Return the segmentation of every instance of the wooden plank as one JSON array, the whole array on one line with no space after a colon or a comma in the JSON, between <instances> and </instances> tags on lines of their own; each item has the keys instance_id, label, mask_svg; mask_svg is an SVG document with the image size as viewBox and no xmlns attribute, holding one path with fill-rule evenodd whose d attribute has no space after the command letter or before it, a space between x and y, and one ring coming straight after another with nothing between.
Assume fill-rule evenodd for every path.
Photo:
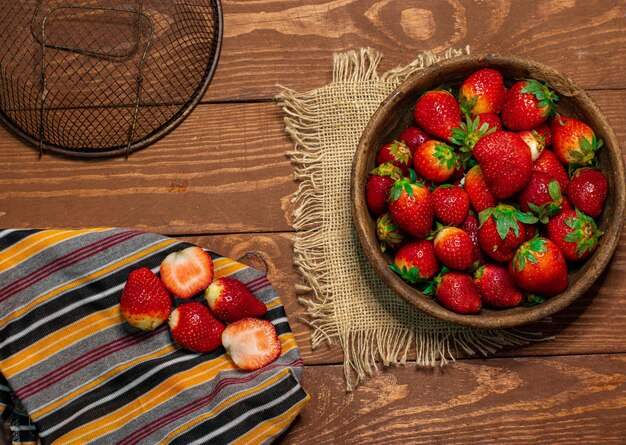
<instances>
[{"instance_id":1,"label":"wooden plank","mask_svg":"<svg viewBox=\"0 0 626 445\"><path fill-rule=\"evenodd\" d=\"M626 356L621 355L587 356L478 360L457 362L441 370L422 370L410 365L383 372L348 394L340 390L343 386L343 369L339 366L312 366L305 369L303 385L312 398L297 421L279 443L284 444L422 444L426 445L493 444L590 444L621 445L626 443Z\"/></svg>"},{"instance_id":2,"label":"wooden plank","mask_svg":"<svg viewBox=\"0 0 626 445\"><path fill-rule=\"evenodd\" d=\"M36 151L16 139L0 126L0 223L1 227L57 227L123 226L169 234L195 234L290 231L291 197L297 186L293 179L293 167L284 153L294 145L285 133L281 110L273 103L250 103L246 104L216 104L202 105L176 130L153 146L124 158L94 161L69 160L50 155L38 160ZM598 102L618 133L622 146L626 148L626 117L623 112L623 105L626 101L626 91L595 91L591 94Z\"/></svg>"},{"instance_id":3,"label":"wooden plank","mask_svg":"<svg viewBox=\"0 0 626 445\"><path fill-rule=\"evenodd\" d=\"M273 97L278 91L276 84L283 84L299 91L304 91L327 83L331 79L332 53L364 47L374 47L385 55L380 72L410 62L419 53L428 49L440 52L449 47L462 48L470 44L473 53L506 53L529 57L551 66L569 76L586 88L624 88L626 83L622 74L626 66L626 6L624 2L595 0L582 2L555 0L502 1L486 0L478 4L470 0L400 0L315 0L304 2L297 0L261 0L257 1L225 0L223 4L224 14L224 42L217 73L204 100L241 100Z\"/></svg>"},{"instance_id":4,"label":"wooden plank","mask_svg":"<svg viewBox=\"0 0 626 445\"><path fill-rule=\"evenodd\" d=\"M37 151L19 141L0 126L0 227L72 227L115 226L130 227L163 233L215 233L290 230L288 215L290 197L296 188L291 164L284 153L292 145L284 132L280 109L273 103L257 104L228 104L201 106L176 130L153 146L125 158L91 161L76 161L48 155L39 160Z\"/></svg>"},{"instance_id":5,"label":"wooden plank","mask_svg":"<svg viewBox=\"0 0 626 445\"><path fill-rule=\"evenodd\" d=\"M500 356L529 356L616 353L626 353L626 325L623 321L626 317L626 309L622 297L626 292L626 285L622 278L622 272L626 267L626 254L623 247L626 246L626 230L622 236L619 249L605 274L600 279L584 296L565 310L555 315L550 323L537 323L520 329L530 332L543 332L546 337L555 336L555 341L534 342L525 347L506 350L499 353ZM269 278L284 302L290 323L306 364L330 364L343 363L341 348L323 346L315 350L311 349L311 328L305 323L306 316L304 307L297 300L294 287L300 280L292 263L293 233L279 234L244 234L190 237L184 239L236 259L250 252L260 254L266 261L269 267ZM263 271L264 265L259 261L253 258L248 264ZM416 359L413 350L409 359Z\"/></svg>"}]
</instances>

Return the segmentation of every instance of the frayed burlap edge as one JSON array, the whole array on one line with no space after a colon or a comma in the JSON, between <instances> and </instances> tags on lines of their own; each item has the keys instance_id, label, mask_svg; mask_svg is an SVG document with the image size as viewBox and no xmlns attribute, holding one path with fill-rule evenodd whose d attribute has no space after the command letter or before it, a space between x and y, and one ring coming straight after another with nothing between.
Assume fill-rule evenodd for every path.
<instances>
[{"instance_id":1,"label":"frayed burlap edge","mask_svg":"<svg viewBox=\"0 0 626 445\"><path fill-rule=\"evenodd\" d=\"M442 332L427 331L415 326L409 328L400 326L383 329L341 330L334 312L333 288L328 279L328 266L323 249L324 234L322 224L323 216L321 183L323 174L320 164L324 149L319 138L316 90L301 94L279 84L282 92L276 97L285 114L286 131L295 143L294 150L287 153L295 166L294 178L300 182L292 201L295 207L293 214L293 226L297 233L294 242L294 261L305 283L296 285L300 303L306 307L306 323L313 328L312 341L313 350L324 343L341 345L344 356L344 372L347 390L351 391L366 378L379 370L379 361L384 366L405 364L412 346L416 347L416 365L424 367L443 366L460 354L488 356L503 348L521 346L533 341L542 340L541 333L533 333L516 330L482 330L447 324ZM395 68L379 76L377 70L382 54L370 48L334 54L333 83L379 81L388 82L395 87L412 74L439 61L442 57L425 51L407 66ZM471 53L467 46L464 50L449 49L443 55L443 59Z\"/></svg>"}]
</instances>

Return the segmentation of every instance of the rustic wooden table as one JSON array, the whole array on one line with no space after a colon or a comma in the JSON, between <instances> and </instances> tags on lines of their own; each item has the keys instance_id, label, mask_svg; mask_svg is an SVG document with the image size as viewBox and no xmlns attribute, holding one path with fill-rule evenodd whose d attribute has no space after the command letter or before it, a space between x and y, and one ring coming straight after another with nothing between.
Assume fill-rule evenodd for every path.
<instances>
[{"instance_id":1,"label":"rustic wooden table","mask_svg":"<svg viewBox=\"0 0 626 445\"><path fill-rule=\"evenodd\" d=\"M473 52L507 53L530 57L560 70L586 88L611 121L624 147L626 143L626 7L624 0L604 1L544 0L511 1L493 0L311 0L223 0L225 29L222 54L217 73L202 103L180 127L155 145L125 158L86 162L43 156L0 127L0 227L59 228L121 226L174 235L235 258L254 250L269 260L269 277L283 298L306 364L303 385L313 399L280 442L284 444L321 443L504 444L626 444L626 430L626 242L624 237L608 270L582 299L541 327L557 339L503 352L494 358L464 358L441 370L420 370L412 364L382 372L349 394L344 389L341 349L333 347L310 350L311 330L301 320L303 309L296 300L293 288L299 279L292 265L291 197L296 189L292 166L284 153L293 145L283 130L282 112L272 100L280 83L302 92L330 81L333 52L369 46L384 52L383 70L411 61L421 50L471 46Z\"/></svg>"}]
</instances>

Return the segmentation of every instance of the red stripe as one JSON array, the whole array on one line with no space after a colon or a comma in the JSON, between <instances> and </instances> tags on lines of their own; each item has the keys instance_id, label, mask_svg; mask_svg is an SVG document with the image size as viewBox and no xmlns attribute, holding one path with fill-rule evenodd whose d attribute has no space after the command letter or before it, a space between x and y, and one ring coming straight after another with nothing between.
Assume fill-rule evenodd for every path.
<instances>
[{"instance_id":1,"label":"red stripe","mask_svg":"<svg viewBox=\"0 0 626 445\"><path fill-rule=\"evenodd\" d=\"M273 369L287 367L302 366L302 360L298 359L287 365L284 365L275 363L267 366L243 378L229 378L221 380L210 393L186 406L154 420L136 431L116 444L119 445L133 445L144 439L154 432L171 423L211 403L219 393L226 387L237 384L244 384L253 380L261 374Z\"/></svg>"},{"instance_id":2,"label":"red stripe","mask_svg":"<svg viewBox=\"0 0 626 445\"><path fill-rule=\"evenodd\" d=\"M93 243L78 250L58 258L52 262L34 272L19 279L0 290L0 302L6 301L5 300L49 276L69 266L77 263L105 250L141 234L140 232L126 231Z\"/></svg>"},{"instance_id":3,"label":"red stripe","mask_svg":"<svg viewBox=\"0 0 626 445\"><path fill-rule=\"evenodd\" d=\"M245 283L243 283L246 287L251 288L249 287L254 287L256 283L265 279L267 279L267 277L266 276L262 276Z\"/></svg>"},{"instance_id":4,"label":"red stripe","mask_svg":"<svg viewBox=\"0 0 626 445\"><path fill-rule=\"evenodd\" d=\"M78 357L53 371L53 372L43 376L16 391L16 396L23 400L43 390L85 367L107 356L124 349L147 340L163 332L166 328L162 327L154 331L137 335L129 335L115 340L96 349L90 351Z\"/></svg>"}]
</instances>

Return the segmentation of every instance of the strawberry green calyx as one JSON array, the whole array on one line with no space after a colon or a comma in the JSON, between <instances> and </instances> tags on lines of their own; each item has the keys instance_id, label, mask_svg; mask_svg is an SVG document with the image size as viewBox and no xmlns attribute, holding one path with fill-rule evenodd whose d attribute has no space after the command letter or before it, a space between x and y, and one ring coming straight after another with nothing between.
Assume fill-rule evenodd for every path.
<instances>
[{"instance_id":1,"label":"strawberry green calyx","mask_svg":"<svg viewBox=\"0 0 626 445\"><path fill-rule=\"evenodd\" d=\"M575 170L582 167L590 167L594 168L597 167L597 159L595 155L598 150L604 146L604 142L602 138L598 139L593 133L590 140L585 137L580 137L578 141L579 143L579 150L572 151L573 162L569 165L569 174L572 175Z\"/></svg>"},{"instance_id":2,"label":"strawberry green calyx","mask_svg":"<svg viewBox=\"0 0 626 445\"><path fill-rule=\"evenodd\" d=\"M547 83L543 83L533 79L525 79L525 86L519 91L522 93L534 95L538 102L538 108L543 109L542 116L545 117L549 115L553 115L555 112L555 104L559 99L558 95L553 91L552 91Z\"/></svg>"},{"instance_id":3,"label":"strawberry green calyx","mask_svg":"<svg viewBox=\"0 0 626 445\"><path fill-rule=\"evenodd\" d=\"M408 164L411 152L404 142L395 140L390 145L388 149L389 153L394 156L394 158L404 164Z\"/></svg>"},{"instance_id":4,"label":"strawberry green calyx","mask_svg":"<svg viewBox=\"0 0 626 445\"><path fill-rule=\"evenodd\" d=\"M442 142L435 144L434 155L439 161L439 166L444 166L450 169L454 167L457 161L457 157L452 147Z\"/></svg>"},{"instance_id":5,"label":"strawberry green calyx","mask_svg":"<svg viewBox=\"0 0 626 445\"><path fill-rule=\"evenodd\" d=\"M381 251L385 252L389 248L394 249L401 244L405 237L403 233L399 228L388 212L379 217L376 223L377 229L377 235L380 242Z\"/></svg>"},{"instance_id":6,"label":"strawberry green calyx","mask_svg":"<svg viewBox=\"0 0 626 445\"><path fill-rule=\"evenodd\" d=\"M496 131L496 127L490 127L486 121L480 126L480 117L476 116L472 121L472 117L466 116L466 122L461 122L460 127L451 129L452 134L449 139L453 144L460 146L461 158L464 167L467 167L467 162L471 156L475 145L479 139L486 135Z\"/></svg>"},{"instance_id":7,"label":"strawberry green calyx","mask_svg":"<svg viewBox=\"0 0 626 445\"><path fill-rule=\"evenodd\" d=\"M419 268L415 267L408 268L404 267L400 269L396 266L394 264L390 264L388 268L398 275L405 281L411 284L416 284L426 281L422 277L420 273Z\"/></svg>"},{"instance_id":8,"label":"strawberry green calyx","mask_svg":"<svg viewBox=\"0 0 626 445\"><path fill-rule=\"evenodd\" d=\"M485 222L490 218L493 218L496 224L496 230L503 241L511 230L517 238L519 235L519 223L530 224L535 224L539 219L532 214L523 212L510 205L505 204L501 204L494 207L488 208L479 213L479 227L482 227Z\"/></svg>"},{"instance_id":9,"label":"strawberry green calyx","mask_svg":"<svg viewBox=\"0 0 626 445\"><path fill-rule=\"evenodd\" d=\"M539 221L544 224L548 223L550 218L558 214L562 208L563 199L560 186L557 180L553 179L548 184L548 191L552 201L539 206L530 202L528 204L529 208L536 214Z\"/></svg>"},{"instance_id":10,"label":"strawberry green calyx","mask_svg":"<svg viewBox=\"0 0 626 445\"><path fill-rule=\"evenodd\" d=\"M572 230L562 239L567 242L576 243L576 252L580 257L589 251L594 251L598 242L598 238L602 236L605 232L598 230L595 222L592 218L576 209L576 217L569 217L563 222Z\"/></svg>"},{"instance_id":11,"label":"strawberry green calyx","mask_svg":"<svg viewBox=\"0 0 626 445\"><path fill-rule=\"evenodd\" d=\"M547 252L546 239L536 237L522 244L516 252L512 261L513 267L516 271L521 271L524 269L527 262L538 263L535 253L543 253Z\"/></svg>"},{"instance_id":12,"label":"strawberry green calyx","mask_svg":"<svg viewBox=\"0 0 626 445\"><path fill-rule=\"evenodd\" d=\"M526 307L530 307L535 306L542 303L546 301L546 298L536 294L528 294L526 298L521 304L522 306Z\"/></svg>"},{"instance_id":13,"label":"strawberry green calyx","mask_svg":"<svg viewBox=\"0 0 626 445\"><path fill-rule=\"evenodd\" d=\"M389 201L397 201L400 197L404 190L411 198L415 198L414 197L412 186L416 185L420 187L424 186L424 182L416 182L417 177L415 173L412 169L409 169L409 173L410 177L408 178L403 177L397 180L392 187L390 192Z\"/></svg>"},{"instance_id":14,"label":"strawberry green calyx","mask_svg":"<svg viewBox=\"0 0 626 445\"><path fill-rule=\"evenodd\" d=\"M474 108L476 105L478 100L478 96L474 96L469 99L466 99L468 98L464 95L460 97L459 102L460 107L463 114L468 117L469 121L469 117L472 113L471 112Z\"/></svg>"},{"instance_id":15,"label":"strawberry green calyx","mask_svg":"<svg viewBox=\"0 0 626 445\"><path fill-rule=\"evenodd\" d=\"M387 176L395 180L402 178L402 170L391 162L387 162L380 165L371 171L369 175Z\"/></svg>"}]
</instances>

